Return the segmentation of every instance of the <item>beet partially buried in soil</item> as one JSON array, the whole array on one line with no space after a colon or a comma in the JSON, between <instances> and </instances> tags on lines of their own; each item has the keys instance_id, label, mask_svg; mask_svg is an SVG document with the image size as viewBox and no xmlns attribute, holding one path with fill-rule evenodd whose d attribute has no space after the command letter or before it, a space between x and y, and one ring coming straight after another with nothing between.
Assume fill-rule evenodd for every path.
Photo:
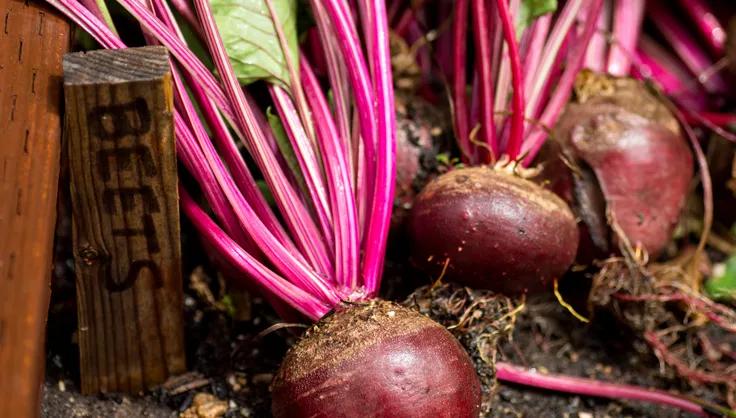
<instances>
[{"instance_id":1,"label":"beet partially buried in soil","mask_svg":"<svg viewBox=\"0 0 736 418\"><path fill-rule=\"evenodd\" d=\"M485 166L456 169L441 176L426 186L417 198L409 222L409 233L412 239L412 263L436 277L444 272L444 278L477 288L489 289L508 294L534 292L549 289L553 279L561 276L573 262L577 250L578 232L574 216L565 202L551 192L523 178Z\"/></svg>"},{"instance_id":2,"label":"beet partially buried in soil","mask_svg":"<svg viewBox=\"0 0 736 418\"><path fill-rule=\"evenodd\" d=\"M615 77L583 71L576 81L576 100L568 105L557 125L554 135L562 149L566 164L573 167L562 175L571 176L574 187L572 203L591 235L592 241L602 253L609 253L624 237L632 247L639 247L655 258L670 241L673 230L679 219L693 174L693 159L688 145L683 137L677 120L667 106L638 80ZM607 228L606 224L613 225L613 230Z\"/></svg>"},{"instance_id":3,"label":"beet partially buried in soil","mask_svg":"<svg viewBox=\"0 0 736 418\"><path fill-rule=\"evenodd\" d=\"M445 328L419 313L390 302L374 301L369 303L352 305L339 310L313 326L287 354L272 384L273 406L272 410L274 418L333 417L418 418L422 417L473 418L478 417L481 399L480 384L472 363L460 344Z\"/></svg>"}]
</instances>

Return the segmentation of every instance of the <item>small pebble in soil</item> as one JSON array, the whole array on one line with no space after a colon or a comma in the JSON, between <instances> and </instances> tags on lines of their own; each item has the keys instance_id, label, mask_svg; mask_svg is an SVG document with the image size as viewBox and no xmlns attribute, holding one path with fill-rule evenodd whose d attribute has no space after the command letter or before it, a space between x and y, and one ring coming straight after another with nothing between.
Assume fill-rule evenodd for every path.
<instances>
[{"instance_id":1,"label":"small pebble in soil","mask_svg":"<svg viewBox=\"0 0 736 418\"><path fill-rule=\"evenodd\" d=\"M217 398L213 395L206 393L197 393L194 397L191 406L184 411L179 416L179 418L219 418L225 415L229 408L228 402Z\"/></svg>"}]
</instances>

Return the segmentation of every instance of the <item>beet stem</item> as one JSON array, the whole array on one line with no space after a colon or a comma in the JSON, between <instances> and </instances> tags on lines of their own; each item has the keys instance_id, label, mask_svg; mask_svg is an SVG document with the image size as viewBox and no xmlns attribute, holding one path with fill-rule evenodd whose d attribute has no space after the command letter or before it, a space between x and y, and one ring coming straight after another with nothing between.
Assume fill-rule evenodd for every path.
<instances>
[{"instance_id":1,"label":"beet stem","mask_svg":"<svg viewBox=\"0 0 736 418\"><path fill-rule=\"evenodd\" d=\"M708 77L703 76L712 65L713 61L690 34L686 27L680 23L663 2L648 2L648 15L675 52L693 74L698 77L699 81L709 93L722 93L728 91L727 81L719 74L713 74Z\"/></svg>"},{"instance_id":2,"label":"beet stem","mask_svg":"<svg viewBox=\"0 0 736 418\"><path fill-rule=\"evenodd\" d=\"M504 38L508 47L512 76L512 85L513 89L511 131L508 146L505 153L513 160L517 159L521 146L525 119L524 110L525 101L524 96L524 85L518 44L516 38L513 22L509 9L509 6L506 0L497 0L497 4L503 31Z\"/></svg>"},{"instance_id":3,"label":"beet stem","mask_svg":"<svg viewBox=\"0 0 736 418\"><path fill-rule=\"evenodd\" d=\"M493 76L492 71L489 21L490 17L484 0L472 0L472 14L474 29L474 41L476 49L476 70L479 78L478 89L480 96L480 111L481 137L484 143L490 147L491 152L490 161L486 160L485 162L494 162L498 155L498 143L495 130L494 117Z\"/></svg>"},{"instance_id":4,"label":"beet stem","mask_svg":"<svg viewBox=\"0 0 736 418\"><path fill-rule=\"evenodd\" d=\"M554 125L559 117L572 92L572 87L579 71L583 64L588 44L595 31L598 17L603 7L603 0L592 0L588 7L588 12L585 19L585 25L576 47L572 50L566 63L566 67L558 81L555 89L547 103L540 119L540 125L532 126L524 141L522 152L525 156L523 162L523 166L529 166L539 152L547 137L547 131L541 127Z\"/></svg>"},{"instance_id":5,"label":"beet stem","mask_svg":"<svg viewBox=\"0 0 736 418\"><path fill-rule=\"evenodd\" d=\"M624 399L641 401L670 406L704 417L711 417L704 407L693 401L662 391L629 385L602 382L598 380L592 379L540 373L499 361L496 365L496 376L499 381L567 393L613 399Z\"/></svg>"},{"instance_id":6,"label":"beet stem","mask_svg":"<svg viewBox=\"0 0 736 418\"><path fill-rule=\"evenodd\" d=\"M607 58L608 34L611 33L611 27L612 3L606 1L601 12L598 16L596 26L596 31L589 42L584 61L584 67L592 71L599 73L604 72L607 64Z\"/></svg>"},{"instance_id":7,"label":"beet stem","mask_svg":"<svg viewBox=\"0 0 736 418\"><path fill-rule=\"evenodd\" d=\"M712 52L719 56L723 55L725 51L726 37L726 32L705 0L680 0L683 9L687 11L692 18L701 35L707 42Z\"/></svg>"},{"instance_id":8,"label":"beet stem","mask_svg":"<svg viewBox=\"0 0 736 418\"><path fill-rule=\"evenodd\" d=\"M645 0L618 0L614 6L613 33L613 42L609 50L606 73L616 76L624 76L628 74L630 70L633 53L638 41L644 15Z\"/></svg>"},{"instance_id":9,"label":"beet stem","mask_svg":"<svg viewBox=\"0 0 736 418\"><path fill-rule=\"evenodd\" d=\"M469 121L467 105L466 82L466 75L465 70L466 62L468 7L468 0L457 0L455 4L453 27L453 52L452 56L453 68L453 107L456 135L458 139L458 143L463 156L463 161L468 162L472 157L471 148L469 138Z\"/></svg>"}]
</instances>

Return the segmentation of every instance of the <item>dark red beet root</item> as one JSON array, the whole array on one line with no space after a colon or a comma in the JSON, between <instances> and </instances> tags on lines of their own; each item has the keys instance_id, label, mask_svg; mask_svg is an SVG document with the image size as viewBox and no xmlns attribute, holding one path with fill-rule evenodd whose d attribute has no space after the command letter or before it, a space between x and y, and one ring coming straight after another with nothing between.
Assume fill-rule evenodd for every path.
<instances>
[{"instance_id":1,"label":"dark red beet root","mask_svg":"<svg viewBox=\"0 0 736 418\"><path fill-rule=\"evenodd\" d=\"M311 328L299 342L289 351L272 385L272 410L274 418L351 418L355 417L376 418L478 418L481 400L480 383L470 359L456 339L443 327L421 314L390 302L374 301L350 306L327 317Z\"/></svg>"},{"instance_id":2,"label":"dark red beet root","mask_svg":"<svg viewBox=\"0 0 736 418\"><path fill-rule=\"evenodd\" d=\"M638 81L626 78L617 78L585 72L581 74L576 87L579 102L570 104L558 123L556 135L568 160L579 167L575 175L577 208L580 217L589 228L595 243L605 241L599 226L606 224L606 211L592 211L580 203L596 193L602 194L607 207L608 223L615 222L633 247L638 245L654 257L661 252L669 240L680 215L693 174L692 154L680 132L678 122L663 103L653 95ZM595 176L580 176L592 172Z\"/></svg>"},{"instance_id":3,"label":"dark red beet root","mask_svg":"<svg viewBox=\"0 0 736 418\"><path fill-rule=\"evenodd\" d=\"M485 288L508 294L547 290L553 278L561 276L573 262L578 244L578 231L574 216L566 203L553 193L530 181L486 167L474 167L454 170L439 177L428 185L417 198L409 220L409 232L412 242L412 263L431 274L439 275L448 259L444 278L477 288Z\"/></svg>"},{"instance_id":4,"label":"dark red beet root","mask_svg":"<svg viewBox=\"0 0 736 418\"><path fill-rule=\"evenodd\" d=\"M396 154L396 185L394 209L392 215L392 229L402 226L416 196L429 181L438 175L441 168L437 158L438 154L448 149L449 145L448 134L450 130L447 121L449 117L438 108L418 97L399 93L396 98L397 145Z\"/></svg>"}]
</instances>

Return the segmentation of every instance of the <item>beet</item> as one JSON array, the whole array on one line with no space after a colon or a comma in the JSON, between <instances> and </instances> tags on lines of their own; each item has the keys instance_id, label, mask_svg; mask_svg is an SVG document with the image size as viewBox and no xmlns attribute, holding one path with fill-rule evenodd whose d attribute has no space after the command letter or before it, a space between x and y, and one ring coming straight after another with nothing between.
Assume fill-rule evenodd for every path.
<instances>
[{"instance_id":1,"label":"beet","mask_svg":"<svg viewBox=\"0 0 736 418\"><path fill-rule=\"evenodd\" d=\"M576 83L577 101L569 104L558 122L554 136L560 143L569 164L573 165L572 175L575 183L575 207L592 236L592 241L605 252L609 244L618 244L616 235L600 227L615 221L620 231L634 247L638 245L653 257L660 253L669 241L679 218L693 174L692 156L687 142L681 135L678 122L664 103L637 80L583 72ZM595 202L598 194L605 200L605 210L596 209L588 202Z\"/></svg>"},{"instance_id":2,"label":"beet","mask_svg":"<svg viewBox=\"0 0 736 418\"><path fill-rule=\"evenodd\" d=\"M514 175L483 166L456 169L439 177L428 185L417 198L409 220L408 230L412 240L412 263L433 275L439 275L449 257L444 278L477 288L490 289L508 294L542 291L549 288L550 280L563 274L573 262L578 244L578 232L574 216L565 202L553 193L530 181Z\"/></svg>"},{"instance_id":3,"label":"beet","mask_svg":"<svg viewBox=\"0 0 736 418\"><path fill-rule=\"evenodd\" d=\"M396 120L397 126L396 171L394 209L392 213L392 228L396 229L402 226L417 194L428 182L439 174L441 167L437 158L440 153L448 151L450 142L449 133L451 129L447 122L449 118L442 109L433 105L418 97L398 93L396 97Z\"/></svg>"},{"instance_id":4,"label":"beet","mask_svg":"<svg viewBox=\"0 0 736 418\"><path fill-rule=\"evenodd\" d=\"M478 418L481 399L480 383L470 359L459 343L445 328L417 312L390 302L372 301L367 303L353 304L326 317L307 331L302 339L288 352L272 385L272 411L275 418L323 417L423 418L427 417Z\"/></svg>"}]
</instances>

